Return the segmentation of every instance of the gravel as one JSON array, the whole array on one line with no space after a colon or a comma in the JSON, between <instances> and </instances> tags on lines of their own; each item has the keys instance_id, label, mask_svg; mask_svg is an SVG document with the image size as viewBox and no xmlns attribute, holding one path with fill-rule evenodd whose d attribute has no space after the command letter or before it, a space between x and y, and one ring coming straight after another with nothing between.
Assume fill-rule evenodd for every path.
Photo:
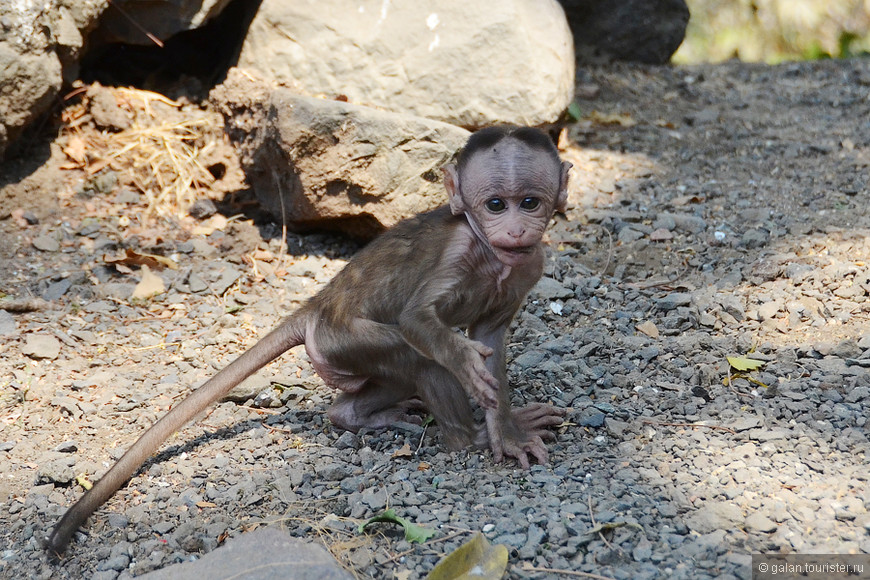
<instances>
[{"instance_id":1,"label":"gravel","mask_svg":"<svg viewBox=\"0 0 870 580\"><path fill-rule=\"evenodd\" d=\"M130 303L109 285L129 285L135 280L104 266L94 239L128 247L107 220L78 230L86 214L80 203L22 224L1 220L3 239L16 240L4 291L52 301L46 309L0 316L2 400L0 507L0 575L11 578L127 578L197 558L231 538L263 525L280 526L296 537L325 542L342 563L364 577L421 578L475 530L510 549L509 578L549 578L528 568L581 570L614 578L748 579L751 552L870 553L867 416L870 409L870 280L866 174L870 159L870 60L760 66L736 63L685 68L626 66L580 71L578 83L600 85L597 99L581 102L581 108L632 120L622 125L574 124L564 156L576 166L571 210L551 228L547 275L525 303L508 340L509 373L517 401L547 401L570 410L544 466L495 465L487 451L444 452L438 427L405 425L378 432L345 433L333 428L324 414L333 394L323 387L299 349L262 371L253 384L180 433L90 521L59 568L46 563L38 542L82 491L71 482L82 472L92 480L175 401L245 349L339 270L357 246L332 235L290 236L291 260L284 275L253 269L239 257L256 249L282 253L278 227L234 223L220 236L186 238L170 227L160 234L161 249L181 262L179 270L160 270L168 292L150 304ZM438 532L426 545L409 544L397 527L379 524L376 533L356 534L357 524L389 507L402 517ZM726 356L744 356L765 362L759 370L742 373L730 368Z\"/></svg>"}]
</instances>

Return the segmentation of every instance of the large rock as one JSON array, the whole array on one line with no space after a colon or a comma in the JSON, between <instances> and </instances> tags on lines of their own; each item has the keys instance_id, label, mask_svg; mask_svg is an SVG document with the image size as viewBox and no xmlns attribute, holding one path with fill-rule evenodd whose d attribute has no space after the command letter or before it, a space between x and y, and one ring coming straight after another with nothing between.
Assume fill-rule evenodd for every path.
<instances>
[{"instance_id":1,"label":"large rock","mask_svg":"<svg viewBox=\"0 0 870 580\"><path fill-rule=\"evenodd\" d=\"M501 0L495 1L437 0L422 2L415 0L264 0L252 24L239 58L239 66L288 85L308 95L345 96L350 102L434 119L469 128L499 123L541 125L557 120L573 97L575 60L571 35L561 8L556 0Z\"/></svg>"},{"instance_id":2,"label":"large rock","mask_svg":"<svg viewBox=\"0 0 870 580\"><path fill-rule=\"evenodd\" d=\"M281 222L296 230L319 228L336 229L369 238L404 218L446 203L440 169L466 141L469 133L455 126L415 116L389 112L342 102L301 96L291 91L254 80L236 69L230 73L226 82L212 92L211 99L224 115L228 132L238 151L246 174L262 205Z\"/></svg>"},{"instance_id":3,"label":"large rock","mask_svg":"<svg viewBox=\"0 0 870 580\"><path fill-rule=\"evenodd\" d=\"M0 2L0 115L0 160L4 157L8 145L15 140L29 123L49 109L64 81L74 80L78 75L78 60L84 44L84 36L95 24L97 19L108 4L108 0L83 0L72 2L61 0L48 0L41 2L24 0L17 2Z\"/></svg>"},{"instance_id":4,"label":"large rock","mask_svg":"<svg viewBox=\"0 0 870 580\"><path fill-rule=\"evenodd\" d=\"M322 545L294 538L274 527L264 527L231 539L224 545L194 561L174 565L140 576L141 580L226 580L243 578L247 580L269 580L277 578L291 578L297 580L350 580L354 577L341 566Z\"/></svg>"},{"instance_id":5,"label":"large rock","mask_svg":"<svg viewBox=\"0 0 870 580\"><path fill-rule=\"evenodd\" d=\"M651 64L662 64L668 62L683 40L690 15L685 0L561 0L574 37L578 57L581 62L600 58L633 61Z\"/></svg>"},{"instance_id":6,"label":"large rock","mask_svg":"<svg viewBox=\"0 0 870 580\"><path fill-rule=\"evenodd\" d=\"M158 39L165 41L177 33L198 28L218 16L231 0L162 0L157 2L137 0L112 0L117 9L108 11L102 20L91 41L97 44L108 43L119 43L150 46L155 43L142 31L147 31Z\"/></svg>"}]
</instances>

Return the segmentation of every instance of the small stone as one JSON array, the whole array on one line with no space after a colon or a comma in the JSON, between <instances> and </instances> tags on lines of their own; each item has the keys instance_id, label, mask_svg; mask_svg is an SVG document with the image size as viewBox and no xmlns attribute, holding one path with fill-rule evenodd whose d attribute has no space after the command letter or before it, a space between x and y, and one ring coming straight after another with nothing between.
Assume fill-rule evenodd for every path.
<instances>
[{"instance_id":1,"label":"small stone","mask_svg":"<svg viewBox=\"0 0 870 580\"><path fill-rule=\"evenodd\" d=\"M745 526L747 531L754 531L764 533L771 533L776 531L778 527L777 524L767 517L757 512L755 512L747 517L745 521Z\"/></svg>"},{"instance_id":2,"label":"small stone","mask_svg":"<svg viewBox=\"0 0 870 580\"><path fill-rule=\"evenodd\" d=\"M530 369L539 366L546 356L545 352L537 350L531 350L523 353L518 356L512 361L523 370Z\"/></svg>"},{"instance_id":3,"label":"small stone","mask_svg":"<svg viewBox=\"0 0 870 580\"><path fill-rule=\"evenodd\" d=\"M206 283L199 275L195 273L191 273L188 280L188 287L191 293L198 293L203 292L208 289L208 285Z\"/></svg>"},{"instance_id":4,"label":"small stone","mask_svg":"<svg viewBox=\"0 0 870 580\"><path fill-rule=\"evenodd\" d=\"M574 297L574 292L553 279L545 276L541 278L532 291L544 300L551 300L569 298Z\"/></svg>"},{"instance_id":5,"label":"small stone","mask_svg":"<svg viewBox=\"0 0 870 580\"><path fill-rule=\"evenodd\" d=\"M585 427L591 427L595 428L603 426L606 417L604 413L593 407L588 407L581 410L578 414L577 421L578 425Z\"/></svg>"},{"instance_id":6,"label":"small stone","mask_svg":"<svg viewBox=\"0 0 870 580\"><path fill-rule=\"evenodd\" d=\"M78 450L79 443L72 441L65 441L55 447L55 451L63 453L72 453Z\"/></svg>"},{"instance_id":7,"label":"small stone","mask_svg":"<svg viewBox=\"0 0 870 580\"><path fill-rule=\"evenodd\" d=\"M17 331L17 324L14 317L6 310L0 310L0 336L9 336L15 334Z\"/></svg>"},{"instance_id":8,"label":"small stone","mask_svg":"<svg viewBox=\"0 0 870 580\"><path fill-rule=\"evenodd\" d=\"M700 534L707 534L716 530L726 529L731 527L739 522L744 521L742 510L736 505L731 503L718 501L713 501L707 503L686 518L686 524L692 530Z\"/></svg>"},{"instance_id":9,"label":"small stone","mask_svg":"<svg viewBox=\"0 0 870 580\"><path fill-rule=\"evenodd\" d=\"M856 359L861 357L863 353L863 350L854 339L846 339L835 346L829 353L833 355L845 359Z\"/></svg>"},{"instance_id":10,"label":"small stone","mask_svg":"<svg viewBox=\"0 0 870 580\"><path fill-rule=\"evenodd\" d=\"M670 311L682 306L688 306L691 302L691 294L687 293L672 293L656 301L659 308L664 311Z\"/></svg>"},{"instance_id":11,"label":"small stone","mask_svg":"<svg viewBox=\"0 0 870 580\"><path fill-rule=\"evenodd\" d=\"M759 306L757 310L759 319L761 321L774 318L781 308L783 304L779 301L769 301Z\"/></svg>"},{"instance_id":12,"label":"small stone","mask_svg":"<svg viewBox=\"0 0 870 580\"><path fill-rule=\"evenodd\" d=\"M66 278L48 285L50 286L42 293L42 298L47 301L57 300L67 292L72 285L72 279Z\"/></svg>"},{"instance_id":13,"label":"small stone","mask_svg":"<svg viewBox=\"0 0 870 580\"><path fill-rule=\"evenodd\" d=\"M673 234L669 230L662 228L660 228L653 231L649 236L651 241L668 241L674 238Z\"/></svg>"},{"instance_id":14,"label":"small stone","mask_svg":"<svg viewBox=\"0 0 870 580\"><path fill-rule=\"evenodd\" d=\"M216 280L209 285L214 295L221 296L241 277L241 272L231 267L227 267L222 270Z\"/></svg>"},{"instance_id":15,"label":"small stone","mask_svg":"<svg viewBox=\"0 0 870 580\"><path fill-rule=\"evenodd\" d=\"M739 244L739 246L749 249L756 249L764 246L768 243L770 236L769 231L762 229L753 229L744 233Z\"/></svg>"},{"instance_id":16,"label":"small stone","mask_svg":"<svg viewBox=\"0 0 870 580\"><path fill-rule=\"evenodd\" d=\"M60 244L58 240L52 236L44 234L33 240L33 246L39 250L49 252L56 252L60 250Z\"/></svg>"},{"instance_id":17,"label":"small stone","mask_svg":"<svg viewBox=\"0 0 870 580\"><path fill-rule=\"evenodd\" d=\"M20 348L22 353L34 359L54 359L58 357L60 349L60 342L55 336L44 334L32 334L26 336L24 345Z\"/></svg>"},{"instance_id":18,"label":"small stone","mask_svg":"<svg viewBox=\"0 0 870 580\"><path fill-rule=\"evenodd\" d=\"M652 554L652 544L645 536L640 539L632 551L632 556L635 561L640 562L649 560Z\"/></svg>"},{"instance_id":19,"label":"small stone","mask_svg":"<svg viewBox=\"0 0 870 580\"><path fill-rule=\"evenodd\" d=\"M204 219L214 215L217 211L217 207L211 199L197 199L189 210L189 214L196 219Z\"/></svg>"},{"instance_id":20,"label":"small stone","mask_svg":"<svg viewBox=\"0 0 870 580\"><path fill-rule=\"evenodd\" d=\"M140 195L134 191L126 187L122 187L117 193L115 197L115 202L121 204L133 204L138 203L140 199Z\"/></svg>"},{"instance_id":21,"label":"small stone","mask_svg":"<svg viewBox=\"0 0 870 580\"><path fill-rule=\"evenodd\" d=\"M76 457L69 455L65 455L57 457L51 452L51 458L42 458L37 462L39 466L36 477L38 483L51 483L63 485L70 484L76 477L74 466L75 466Z\"/></svg>"}]
</instances>

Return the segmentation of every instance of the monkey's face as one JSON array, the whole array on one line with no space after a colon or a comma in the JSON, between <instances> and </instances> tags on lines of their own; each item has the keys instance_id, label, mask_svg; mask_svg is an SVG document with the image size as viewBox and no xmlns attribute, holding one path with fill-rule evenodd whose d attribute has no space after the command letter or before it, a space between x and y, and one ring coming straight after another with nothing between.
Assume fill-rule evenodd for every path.
<instances>
[{"instance_id":1,"label":"monkey's face","mask_svg":"<svg viewBox=\"0 0 870 580\"><path fill-rule=\"evenodd\" d=\"M480 235L485 238L498 260L507 266L518 267L533 257L554 211L564 205L567 185L567 167L546 152L534 149L514 139L506 139L489 148L475 153L464 167L461 175L454 175L458 191L448 191L451 195L451 207L467 214Z\"/></svg>"}]
</instances>

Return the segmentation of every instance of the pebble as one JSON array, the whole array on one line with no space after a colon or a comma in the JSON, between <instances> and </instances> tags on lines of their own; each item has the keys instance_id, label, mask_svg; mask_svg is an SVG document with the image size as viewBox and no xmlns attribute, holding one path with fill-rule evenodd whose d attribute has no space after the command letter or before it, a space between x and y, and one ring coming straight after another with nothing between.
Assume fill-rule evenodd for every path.
<instances>
[{"instance_id":1,"label":"pebble","mask_svg":"<svg viewBox=\"0 0 870 580\"><path fill-rule=\"evenodd\" d=\"M55 359L59 356L61 343L57 338L51 335L43 334L30 334L25 336L24 343L21 347L21 353L34 359Z\"/></svg>"},{"instance_id":2,"label":"pebble","mask_svg":"<svg viewBox=\"0 0 870 580\"><path fill-rule=\"evenodd\" d=\"M772 533L777 530L777 524L767 517L759 513L751 513L746 519L744 523L747 531L753 531L763 533Z\"/></svg>"},{"instance_id":3,"label":"pebble","mask_svg":"<svg viewBox=\"0 0 870 580\"><path fill-rule=\"evenodd\" d=\"M58 252L60 249L60 243L56 238L50 235L43 234L33 240L33 245L36 249L47 252Z\"/></svg>"},{"instance_id":4,"label":"pebble","mask_svg":"<svg viewBox=\"0 0 870 580\"><path fill-rule=\"evenodd\" d=\"M17 333L17 324L13 315L5 310L0 309L0 336L11 336Z\"/></svg>"}]
</instances>

